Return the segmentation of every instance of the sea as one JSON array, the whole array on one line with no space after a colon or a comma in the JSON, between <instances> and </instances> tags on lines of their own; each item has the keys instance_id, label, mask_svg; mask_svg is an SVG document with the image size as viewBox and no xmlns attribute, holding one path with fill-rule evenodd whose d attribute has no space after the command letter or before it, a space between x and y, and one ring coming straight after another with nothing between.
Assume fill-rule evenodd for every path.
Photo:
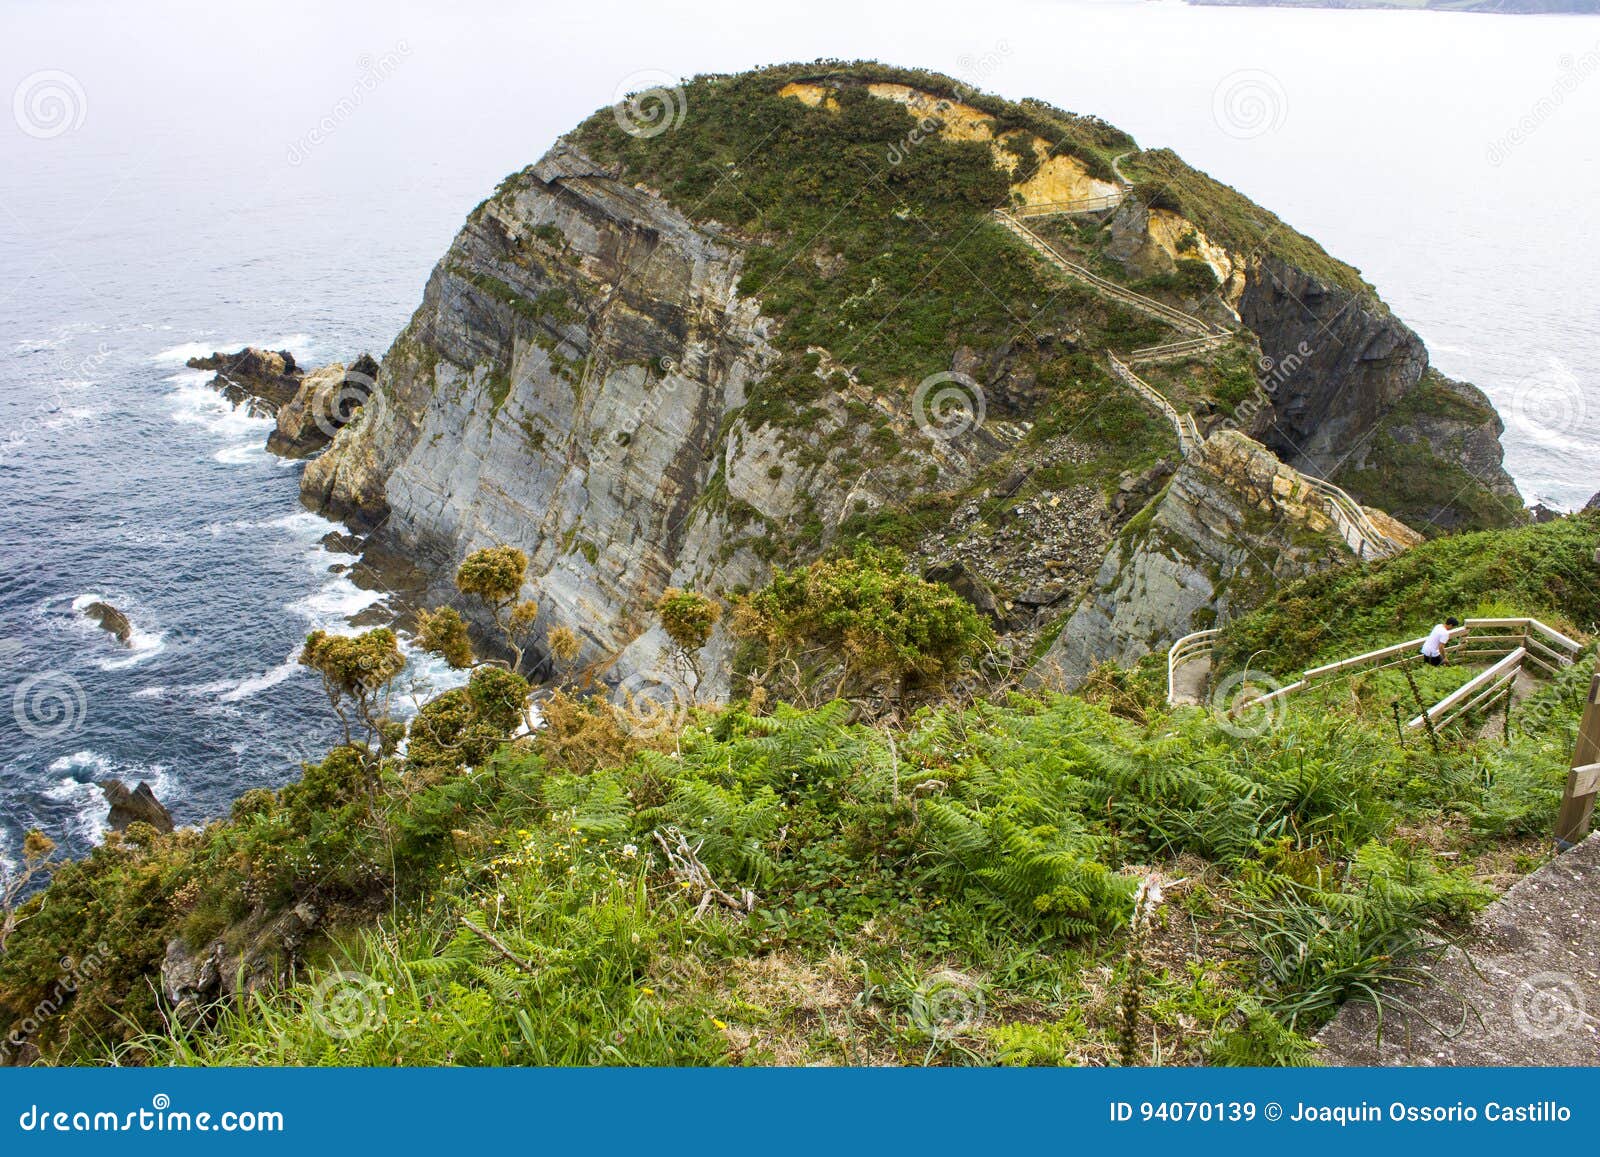
<instances>
[{"instance_id":1,"label":"sea","mask_svg":"<svg viewBox=\"0 0 1600 1157\"><path fill-rule=\"evenodd\" d=\"M15 865L23 831L38 827L76 856L103 839L106 810L96 780L147 781L183 824L221 816L244 789L284 784L335 737L322 687L294 658L309 629L352 630L400 612L394 597L351 581L353 556L323 543L332 526L298 504L299 466L264 452L269 423L228 405L185 360L250 344L289 350L306 366L383 352L417 304L428 273L471 207L591 110L683 77L791 60L868 58L947 71L978 88L1098 115L1238 188L1357 267L1428 344L1439 368L1484 388L1505 417L1507 462L1526 499L1570 510L1600 490L1600 381L1594 332L1600 291L1600 18L1187 6L1174 0L991 0L987 3L607 3L148 3L8 1L0 15L0 201L0 863ZM129 614L132 644L124 648L83 614L98 599ZM405 702L449 684L451 675L413 651Z\"/></svg>"}]
</instances>

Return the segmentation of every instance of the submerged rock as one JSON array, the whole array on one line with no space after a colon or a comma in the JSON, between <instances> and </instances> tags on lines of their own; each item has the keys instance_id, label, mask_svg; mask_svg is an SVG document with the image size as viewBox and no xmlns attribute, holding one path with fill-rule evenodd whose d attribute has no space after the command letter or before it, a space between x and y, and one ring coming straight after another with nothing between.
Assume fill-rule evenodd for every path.
<instances>
[{"instance_id":1,"label":"submerged rock","mask_svg":"<svg viewBox=\"0 0 1600 1157\"><path fill-rule=\"evenodd\" d=\"M96 601L89 604L84 610L85 616L98 624L101 628L115 636L120 643L130 645L132 630L131 623L125 614L110 604L102 601Z\"/></svg>"},{"instance_id":2,"label":"submerged rock","mask_svg":"<svg viewBox=\"0 0 1600 1157\"><path fill-rule=\"evenodd\" d=\"M147 782L141 782L131 792L122 781L113 778L99 781L99 785L110 807L109 823L113 831L126 831L132 823L143 822L163 833L174 831L175 824L169 811L156 797Z\"/></svg>"}]
</instances>

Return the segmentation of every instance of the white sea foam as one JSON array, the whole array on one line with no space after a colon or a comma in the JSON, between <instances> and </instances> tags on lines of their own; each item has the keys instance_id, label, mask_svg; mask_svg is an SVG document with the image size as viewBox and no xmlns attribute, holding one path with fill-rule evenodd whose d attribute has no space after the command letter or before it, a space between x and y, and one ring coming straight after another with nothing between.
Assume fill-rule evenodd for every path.
<instances>
[{"instance_id":1,"label":"white sea foam","mask_svg":"<svg viewBox=\"0 0 1600 1157\"><path fill-rule=\"evenodd\" d=\"M152 356L151 361L158 365L183 366L192 358L204 358L219 352L229 353L250 347L275 351L288 350L298 362L310 361L313 350L313 342L310 335L298 332L265 339L245 340L189 341L162 350Z\"/></svg>"},{"instance_id":2,"label":"white sea foam","mask_svg":"<svg viewBox=\"0 0 1600 1157\"><path fill-rule=\"evenodd\" d=\"M178 423L201 426L209 432L239 444L260 442L275 423L272 418L252 415L248 406L235 406L219 392L206 384L210 378L202 371L187 371L168 377L175 389L168 396L171 416Z\"/></svg>"},{"instance_id":3,"label":"white sea foam","mask_svg":"<svg viewBox=\"0 0 1600 1157\"><path fill-rule=\"evenodd\" d=\"M220 702L235 702L249 698L294 676L300 669L297 650L288 659L263 673L247 677L230 686L218 695Z\"/></svg>"},{"instance_id":4,"label":"white sea foam","mask_svg":"<svg viewBox=\"0 0 1600 1157\"><path fill-rule=\"evenodd\" d=\"M256 442L247 442L230 445L213 454L213 459L226 465L238 465L265 457L267 453L264 445Z\"/></svg>"},{"instance_id":5,"label":"white sea foam","mask_svg":"<svg viewBox=\"0 0 1600 1157\"><path fill-rule=\"evenodd\" d=\"M287 605L286 609L311 624L312 628L348 633L356 631L348 620L387 597L383 592L362 589L344 575L335 577L316 591Z\"/></svg>"}]
</instances>

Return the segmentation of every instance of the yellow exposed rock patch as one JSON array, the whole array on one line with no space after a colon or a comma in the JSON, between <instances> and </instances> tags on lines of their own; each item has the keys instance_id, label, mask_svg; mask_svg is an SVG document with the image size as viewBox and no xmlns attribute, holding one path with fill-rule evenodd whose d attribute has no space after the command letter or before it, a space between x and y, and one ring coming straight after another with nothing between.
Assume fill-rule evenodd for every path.
<instances>
[{"instance_id":1,"label":"yellow exposed rock patch","mask_svg":"<svg viewBox=\"0 0 1600 1157\"><path fill-rule=\"evenodd\" d=\"M822 85L800 82L792 82L783 86L779 91L779 96L794 98L811 107L837 108L837 100L830 89Z\"/></svg>"},{"instance_id":2,"label":"yellow exposed rock patch","mask_svg":"<svg viewBox=\"0 0 1600 1157\"><path fill-rule=\"evenodd\" d=\"M1202 260L1211 268L1223 290L1223 295L1235 308L1245 285L1242 271L1225 248L1212 242L1201 230L1181 214L1159 208L1149 211L1148 233L1152 241L1175 260L1186 259ZM1191 242L1185 244L1185 238L1192 238Z\"/></svg>"},{"instance_id":3,"label":"yellow exposed rock patch","mask_svg":"<svg viewBox=\"0 0 1600 1157\"><path fill-rule=\"evenodd\" d=\"M1065 155L1045 158L1049 146L1043 141L1035 137L1033 143L1035 154L1043 158L1035 174L1026 181L1012 186L1012 193L1021 198L1023 205L1082 200L1116 195L1121 191L1116 184L1094 178L1076 158Z\"/></svg>"},{"instance_id":4,"label":"yellow exposed rock patch","mask_svg":"<svg viewBox=\"0 0 1600 1157\"><path fill-rule=\"evenodd\" d=\"M1424 541L1424 536L1386 512L1377 508L1364 506L1363 509L1376 527L1384 536L1409 548L1418 545Z\"/></svg>"},{"instance_id":5,"label":"yellow exposed rock patch","mask_svg":"<svg viewBox=\"0 0 1600 1157\"><path fill-rule=\"evenodd\" d=\"M995 139L993 117L969 105L939 97L907 86L889 83L872 83L867 86L869 93L879 98L893 100L906 106L917 118L935 117L943 122L942 135L949 139L971 141L991 141ZM997 149L997 161L1002 155L1010 160L1010 168L1015 166L1015 158Z\"/></svg>"},{"instance_id":6,"label":"yellow exposed rock patch","mask_svg":"<svg viewBox=\"0 0 1600 1157\"><path fill-rule=\"evenodd\" d=\"M870 95L902 104L919 120L930 118L940 121L939 135L949 140L989 142L995 165L1015 173L1019 158L1001 145L995 133L995 118L977 108L904 85L883 82L866 85ZM1031 134L1025 135L1040 162L1034 174L1025 181L1012 185L1011 193L1025 205L1112 196L1121 192L1117 184L1092 177L1080 161L1070 156L1049 156L1049 142ZM807 82L791 82L779 90L779 96L792 97L811 107L838 108L838 101L829 87Z\"/></svg>"}]
</instances>

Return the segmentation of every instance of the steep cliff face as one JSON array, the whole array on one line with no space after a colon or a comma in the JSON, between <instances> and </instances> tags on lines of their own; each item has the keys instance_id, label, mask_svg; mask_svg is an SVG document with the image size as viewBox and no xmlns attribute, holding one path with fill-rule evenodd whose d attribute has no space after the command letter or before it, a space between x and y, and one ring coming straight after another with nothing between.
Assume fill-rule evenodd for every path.
<instances>
[{"instance_id":1,"label":"steep cliff face","mask_svg":"<svg viewBox=\"0 0 1600 1157\"><path fill-rule=\"evenodd\" d=\"M475 210L429 279L422 304L384 359L371 397L302 476L305 500L422 564L444 600L454 568L468 551L502 542L524 550L543 628L569 626L607 679L672 677L650 608L669 584L724 595L762 582L773 568L862 540L899 546L928 570L959 575L1016 653L1029 653L1098 575L1098 602L1148 587L1157 594L1082 628L1070 665L1127 654L1194 618L1239 606L1261 579L1324 564L1319 547L1274 539L1316 515L1271 526L1249 487L1217 482L1220 448L1173 484L1158 521L1179 549L1102 554L1117 528L1169 474L1179 447L1164 418L1109 374L1105 355L1173 340L1166 322L1068 279L991 219L994 207L1120 195L1125 171L1137 193L1104 219L1034 217L1060 255L1093 266L1120 259L1141 291L1240 331L1228 348L1147 367L1153 387L1212 427L1258 393L1251 429L1312 469L1339 467L1366 501L1386 507L1414 472L1391 465L1424 454L1498 470L1495 419L1426 374L1426 353L1351 270L1232 191L1095 119L979 96L937 75L866 65L820 71L799 66L696 80L674 99L694 111L662 133L631 131L621 110L599 112ZM733 642L720 628L702 662L711 696L727 690ZM1294 373L1255 376L1256 336L1275 365L1296 358ZM1418 500L1442 525L1451 505Z\"/></svg>"},{"instance_id":2,"label":"steep cliff face","mask_svg":"<svg viewBox=\"0 0 1600 1157\"><path fill-rule=\"evenodd\" d=\"M1262 441L1299 469L1345 483L1358 498L1380 504L1410 523L1446 530L1466 525L1506 525L1518 519L1523 504L1502 464L1502 424L1482 391L1429 372L1428 352L1417 335L1374 299L1333 284L1268 254L1252 263L1238 308L1241 319L1259 338L1270 400L1252 428Z\"/></svg>"},{"instance_id":3,"label":"steep cliff face","mask_svg":"<svg viewBox=\"0 0 1600 1157\"><path fill-rule=\"evenodd\" d=\"M503 541L530 555L530 590L554 621L570 624L589 641L587 660L618 653L641 633L643 612L673 579L700 568L719 544L691 517L709 476L719 424L770 355L757 305L738 296L741 252L654 195L631 187L574 150L559 146L475 211L430 278L423 303L383 362L382 386L327 454L307 467L302 490L312 502L428 562L443 576L469 550ZM751 558L721 558L725 582L751 569Z\"/></svg>"},{"instance_id":4,"label":"steep cliff face","mask_svg":"<svg viewBox=\"0 0 1600 1157\"><path fill-rule=\"evenodd\" d=\"M1089 592L1034 670L1037 680L1074 687L1099 660L1128 665L1191 631L1216 624L1236 609L1254 607L1276 586L1313 571L1351 560L1351 551L1334 530L1322 504L1299 477L1266 448L1235 431L1221 431L1185 460L1164 494L1127 528L1106 556Z\"/></svg>"}]
</instances>

